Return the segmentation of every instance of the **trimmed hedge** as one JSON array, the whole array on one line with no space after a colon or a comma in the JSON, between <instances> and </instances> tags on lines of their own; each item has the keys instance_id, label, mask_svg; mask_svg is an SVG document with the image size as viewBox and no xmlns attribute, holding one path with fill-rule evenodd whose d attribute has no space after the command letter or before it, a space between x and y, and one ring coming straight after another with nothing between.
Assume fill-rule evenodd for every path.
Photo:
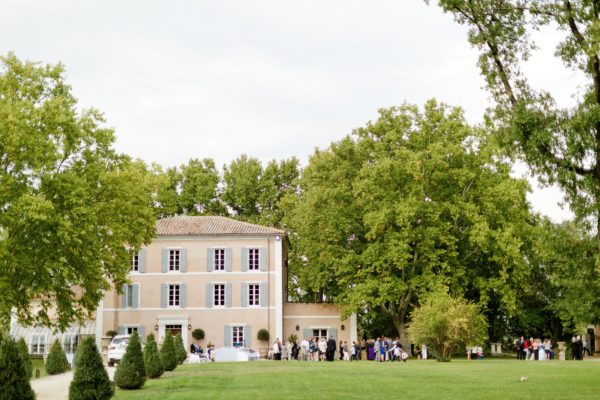
<instances>
[{"instance_id":1,"label":"trimmed hedge","mask_svg":"<svg viewBox=\"0 0 600 400\"><path fill-rule=\"evenodd\" d=\"M29 350L24 338L22 337L21 337L18 342L19 349L21 354L23 358L24 364L26 371L26 376L30 379L32 378L33 374L33 366L30 355L29 354Z\"/></svg>"},{"instance_id":2,"label":"trimmed hedge","mask_svg":"<svg viewBox=\"0 0 600 400\"><path fill-rule=\"evenodd\" d=\"M69 388L69 400L109 400L114 394L112 385L97 348L93 337L86 337L78 347L75 357L74 368L74 376Z\"/></svg>"},{"instance_id":3,"label":"trimmed hedge","mask_svg":"<svg viewBox=\"0 0 600 400\"><path fill-rule=\"evenodd\" d=\"M19 347L15 341L10 337L6 336L2 338L0 334L0 400L35 400L35 395L30 385L24 361Z\"/></svg>"},{"instance_id":4,"label":"trimmed hedge","mask_svg":"<svg viewBox=\"0 0 600 400\"><path fill-rule=\"evenodd\" d=\"M164 341L161 347L160 352L161 361L164 371L171 371L175 369L177 365L178 361L175 347L173 337L170 332L166 332Z\"/></svg>"},{"instance_id":5,"label":"trimmed hedge","mask_svg":"<svg viewBox=\"0 0 600 400\"><path fill-rule=\"evenodd\" d=\"M51 347L51 349L46 361L45 366L46 370L49 375L54 375L63 373L68 370L68 362L66 356L58 339L56 339Z\"/></svg>"},{"instance_id":6,"label":"trimmed hedge","mask_svg":"<svg viewBox=\"0 0 600 400\"><path fill-rule=\"evenodd\" d=\"M176 336L174 341L178 364L182 364L187 358L188 354L186 349L183 343L183 341L181 333L180 333Z\"/></svg>"},{"instance_id":7,"label":"trimmed hedge","mask_svg":"<svg viewBox=\"0 0 600 400\"><path fill-rule=\"evenodd\" d=\"M151 332L147 337L146 344L144 347L144 363L146 374L146 376L152 379L158 378L162 375L164 371L162 363L155 339L153 334Z\"/></svg>"},{"instance_id":8,"label":"trimmed hedge","mask_svg":"<svg viewBox=\"0 0 600 400\"><path fill-rule=\"evenodd\" d=\"M257 333L257 339L260 341L268 341L270 337L269 331L263 328L264 329L260 329Z\"/></svg>"},{"instance_id":9,"label":"trimmed hedge","mask_svg":"<svg viewBox=\"0 0 600 400\"><path fill-rule=\"evenodd\" d=\"M118 364L114 379L116 385L122 389L139 389L145 384L146 374L144 363L144 359L141 346L137 332L134 332L131 336L128 343L126 351L122 359Z\"/></svg>"},{"instance_id":10,"label":"trimmed hedge","mask_svg":"<svg viewBox=\"0 0 600 400\"><path fill-rule=\"evenodd\" d=\"M197 340L203 340L205 337L205 333L203 329L197 328L192 331L192 337Z\"/></svg>"}]
</instances>

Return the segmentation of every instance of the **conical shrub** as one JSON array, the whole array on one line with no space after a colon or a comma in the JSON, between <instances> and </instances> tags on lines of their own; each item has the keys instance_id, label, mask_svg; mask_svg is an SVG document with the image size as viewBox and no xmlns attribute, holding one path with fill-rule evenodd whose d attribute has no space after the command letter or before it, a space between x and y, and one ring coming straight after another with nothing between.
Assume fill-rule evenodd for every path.
<instances>
[{"instance_id":1,"label":"conical shrub","mask_svg":"<svg viewBox=\"0 0 600 400\"><path fill-rule=\"evenodd\" d=\"M132 390L141 388L145 382L146 376L143 353L137 332L134 332L130 338L124 355L122 359L118 364L114 379L117 386L122 389Z\"/></svg>"},{"instance_id":2,"label":"conical shrub","mask_svg":"<svg viewBox=\"0 0 600 400\"><path fill-rule=\"evenodd\" d=\"M50 352L47 358L45 365L46 370L49 375L54 375L66 372L68 369L68 362L66 356L58 339L56 339L53 344L51 348Z\"/></svg>"},{"instance_id":3,"label":"conical shrub","mask_svg":"<svg viewBox=\"0 0 600 400\"><path fill-rule=\"evenodd\" d=\"M177 360L178 364L182 364L187 358L187 352L183 343L182 336L180 332L175 338L174 342Z\"/></svg>"},{"instance_id":4,"label":"conical shrub","mask_svg":"<svg viewBox=\"0 0 600 400\"><path fill-rule=\"evenodd\" d=\"M74 368L74 376L69 388L69 400L101 400L110 399L113 395L113 388L94 341L94 337L86 337L78 347L75 357Z\"/></svg>"},{"instance_id":5,"label":"conical shrub","mask_svg":"<svg viewBox=\"0 0 600 400\"><path fill-rule=\"evenodd\" d=\"M21 337L17 343L22 357L24 362L24 366L26 371L26 376L30 379L31 379L33 371L33 367L31 359L29 354L29 350L27 345L23 337Z\"/></svg>"},{"instance_id":6,"label":"conical shrub","mask_svg":"<svg viewBox=\"0 0 600 400\"><path fill-rule=\"evenodd\" d=\"M144 363L146 374L146 376L152 379L161 377L164 372L160 356L158 350L154 336L151 332L147 337L146 341L146 345L144 347Z\"/></svg>"},{"instance_id":7,"label":"conical shrub","mask_svg":"<svg viewBox=\"0 0 600 400\"><path fill-rule=\"evenodd\" d=\"M0 400L35 400L35 395L30 385L24 361L17 343L11 338L6 336L0 339Z\"/></svg>"},{"instance_id":8,"label":"conical shrub","mask_svg":"<svg viewBox=\"0 0 600 400\"><path fill-rule=\"evenodd\" d=\"M161 361L164 371L171 371L175 369L178 363L178 361L173 339L172 335L168 332L166 332L164 341L161 347L160 353Z\"/></svg>"}]
</instances>

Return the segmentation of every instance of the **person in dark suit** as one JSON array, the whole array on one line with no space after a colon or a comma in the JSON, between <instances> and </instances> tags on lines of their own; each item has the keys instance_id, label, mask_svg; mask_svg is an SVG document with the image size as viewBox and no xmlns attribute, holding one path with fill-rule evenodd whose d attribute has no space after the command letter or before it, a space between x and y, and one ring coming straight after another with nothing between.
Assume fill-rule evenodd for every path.
<instances>
[{"instance_id":1,"label":"person in dark suit","mask_svg":"<svg viewBox=\"0 0 600 400\"><path fill-rule=\"evenodd\" d=\"M327 342L326 353L326 360L329 361L333 361L336 348L336 342L332 335L330 337Z\"/></svg>"}]
</instances>

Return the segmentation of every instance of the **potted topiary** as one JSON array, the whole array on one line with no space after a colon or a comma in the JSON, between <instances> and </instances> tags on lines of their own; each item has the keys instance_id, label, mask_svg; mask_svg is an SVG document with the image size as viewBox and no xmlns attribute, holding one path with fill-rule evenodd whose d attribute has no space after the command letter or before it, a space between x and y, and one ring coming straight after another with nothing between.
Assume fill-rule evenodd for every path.
<instances>
[{"instance_id":1,"label":"potted topiary","mask_svg":"<svg viewBox=\"0 0 600 400\"><path fill-rule=\"evenodd\" d=\"M261 358L266 358L268 354L268 343L270 336L269 331L265 329L260 329L257 334L257 339L262 342L267 342L267 347L259 348L259 354Z\"/></svg>"},{"instance_id":2,"label":"potted topiary","mask_svg":"<svg viewBox=\"0 0 600 400\"><path fill-rule=\"evenodd\" d=\"M205 331L204 333L203 329L197 328L192 331L192 337L197 340L203 340L205 337Z\"/></svg>"}]
</instances>

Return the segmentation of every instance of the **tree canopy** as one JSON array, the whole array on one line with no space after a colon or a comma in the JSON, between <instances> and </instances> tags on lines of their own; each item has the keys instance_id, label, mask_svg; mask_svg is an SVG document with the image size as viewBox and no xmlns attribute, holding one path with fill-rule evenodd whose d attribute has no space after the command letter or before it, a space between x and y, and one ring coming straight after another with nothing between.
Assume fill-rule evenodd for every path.
<instances>
[{"instance_id":1,"label":"tree canopy","mask_svg":"<svg viewBox=\"0 0 600 400\"><path fill-rule=\"evenodd\" d=\"M94 309L112 282L119 288L125 282L130 263L130 251L150 242L154 235L155 227L151 201L151 191L144 164L117 153L113 148L115 138L112 130L105 127L102 115L96 110L78 110L77 102L65 80L63 67L22 62L10 54L0 58L0 181L0 316L6 325L13 307L22 321L48 324L52 322L64 327L74 318L82 318ZM50 322L49 309L55 309L58 319ZM32 314L30 304L35 300L38 304Z\"/></svg>"}]
</instances>

